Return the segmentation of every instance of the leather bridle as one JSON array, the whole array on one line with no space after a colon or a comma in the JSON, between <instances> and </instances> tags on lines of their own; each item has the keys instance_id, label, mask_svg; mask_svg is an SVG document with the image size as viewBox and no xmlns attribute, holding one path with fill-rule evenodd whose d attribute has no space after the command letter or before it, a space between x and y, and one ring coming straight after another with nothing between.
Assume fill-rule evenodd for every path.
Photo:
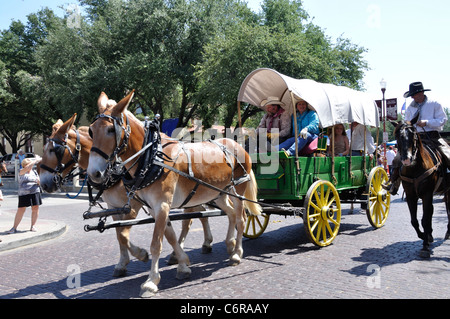
<instances>
[{"instance_id":1,"label":"leather bridle","mask_svg":"<svg viewBox=\"0 0 450 319\"><path fill-rule=\"evenodd\" d=\"M121 117L114 116L105 114L99 114L94 120L91 125L99 119L109 119L113 121L116 139L116 147L112 154L108 155L100 149L96 147L91 147L91 152L95 152L104 158L107 162L112 163L115 161L119 161L119 157L125 152L128 145L129 140L131 131L130 125L128 123L128 118L122 113ZM92 131L89 127L89 134L92 139ZM122 140L122 132L124 132L124 136Z\"/></svg>"},{"instance_id":2,"label":"leather bridle","mask_svg":"<svg viewBox=\"0 0 450 319\"><path fill-rule=\"evenodd\" d=\"M131 132L131 128L128 122L127 116L122 113L120 117L110 115L102 113L96 116L91 125L99 119L111 120L113 122L116 139L116 147L110 156L100 149L96 147L91 147L91 153L94 152L98 154L106 160L107 164L105 172L105 182L102 184L96 184L90 178L89 181L95 188L108 188L115 184L123 173L123 166L119 164L122 162L120 157L127 149ZM93 138L91 127L89 129L89 135ZM124 133L122 139L122 132Z\"/></svg>"},{"instance_id":3,"label":"leather bridle","mask_svg":"<svg viewBox=\"0 0 450 319\"><path fill-rule=\"evenodd\" d=\"M78 164L80 156L81 147L79 131L76 129L76 141L73 153L71 149L67 144L68 134L66 134L64 140L61 140L57 138L50 138L47 143L52 143L53 148L48 152L55 153L58 163L56 167L52 168L44 164L40 163L40 168L41 168L53 174L54 174L53 180L59 189L63 183L71 178L76 175L74 172L78 167L77 163ZM70 160L65 163L62 162L66 151L68 151L70 156ZM73 164L75 164L74 168L64 177L63 174L64 171Z\"/></svg>"}]
</instances>

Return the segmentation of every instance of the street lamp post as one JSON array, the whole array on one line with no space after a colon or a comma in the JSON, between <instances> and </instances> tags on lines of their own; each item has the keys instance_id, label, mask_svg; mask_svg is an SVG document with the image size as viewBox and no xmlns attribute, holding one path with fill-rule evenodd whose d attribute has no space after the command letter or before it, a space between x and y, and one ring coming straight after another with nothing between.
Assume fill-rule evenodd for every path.
<instances>
[{"instance_id":1,"label":"street lamp post","mask_svg":"<svg viewBox=\"0 0 450 319\"><path fill-rule=\"evenodd\" d=\"M386 124L387 114L385 97L385 93L387 84L384 78L380 81L380 85L383 96L382 101L382 109L383 129L383 138L384 150L383 165L385 170L387 171L386 146L386 141L385 137L386 133Z\"/></svg>"}]
</instances>

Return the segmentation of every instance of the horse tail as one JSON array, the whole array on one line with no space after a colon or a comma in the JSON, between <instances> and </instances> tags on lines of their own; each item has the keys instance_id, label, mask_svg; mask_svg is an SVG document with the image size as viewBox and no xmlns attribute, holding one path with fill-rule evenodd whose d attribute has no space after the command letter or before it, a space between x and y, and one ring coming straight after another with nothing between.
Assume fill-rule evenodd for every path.
<instances>
[{"instance_id":1,"label":"horse tail","mask_svg":"<svg viewBox=\"0 0 450 319\"><path fill-rule=\"evenodd\" d=\"M249 173L250 177L250 181L247 184L244 195L246 199L252 200L250 201L244 200L244 208L248 210L252 215L260 215L262 211L262 207L258 204L256 203L258 199L257 196L257 185L255 176L252 169Z\"/></svg>"}]
</instances>

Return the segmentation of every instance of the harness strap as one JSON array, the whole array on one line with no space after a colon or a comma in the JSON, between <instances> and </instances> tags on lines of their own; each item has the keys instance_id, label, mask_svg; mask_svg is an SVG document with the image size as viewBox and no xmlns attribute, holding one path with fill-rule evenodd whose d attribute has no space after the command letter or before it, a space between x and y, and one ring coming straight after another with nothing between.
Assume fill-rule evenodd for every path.
<instances>
[{"instance_id":1,"label":"harness strap","mask_svg":"<svg viewBox=\"0 0 450 319\"><path fill-rule=\"evenodd\" d=\"M98 148L96 147L92 147L91 150L91 152L95 152L105 159L106 160L110 159L109 158L109 156L104 152Z\"/></svg>"},{"instance_id":2,"label":"harness strap","mask_svg":"<svg viewBox=\"0 0 450 319\"><path fill-rule=\"evenodd\" d=\"M401 171L400 174L400 178L405 182L413 184L417 195L418 193L418 188L421 182L432 174L436 171L437 171L440 165L440 163L437 163L435 166L429 169L417 178L411 178L401 175Z\"/></svg>"},{"instance_id":3,"label":"harness strap","mask_svg":"<svg viewBox=\"0 0 450 319\"><path fill-rule=\"evenodd\" d=\"M215 186L205 182L179 170L162 162L156 161L154 161L153 164L158 165L169 170L174 172L186 178L194 181L198 183L199 184L219 192L221 194L226 194L237 198L241 200L249 201L255 203L259 203L256 201L254 201L247 199L243 196L226 192L225 189L221 189ZM250 180L250 176L247 174L240 178L239 182L242 183L246 182Z\"/></svg>"},{"instance_id":4,"label":"harness strap","mask_svg":"<svg viewBox=\"0 0 450 319\"><path fill-rule=\"evenodd\" d=\"M183 202L178 208L181 208L188 204L189 202L196 193L197 190L200 184L200 183L197 182L195 186L191 191L184 201Z\"/></svg>"}]
</instances>

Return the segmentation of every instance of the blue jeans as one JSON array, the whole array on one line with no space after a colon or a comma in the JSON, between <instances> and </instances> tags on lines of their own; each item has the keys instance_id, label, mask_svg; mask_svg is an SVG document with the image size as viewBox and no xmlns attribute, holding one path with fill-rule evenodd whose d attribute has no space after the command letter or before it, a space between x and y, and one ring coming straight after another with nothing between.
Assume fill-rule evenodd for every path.
<instances>
[{"instance_id":1,"label":"blue jeans","mask_svg":"<svg viewBox=\"0 0 450 319\"><path fill-rule=\"evenodd\" d=\"M291 156L295 154L295 137L291 137L279 145L279 150L283 149L284 148L287 152ZM312 142L317 136L316 134L312 134L308 131L306 139L304 139L300 137L298 137L298 151L302 150L305 146Z\"/></svg>"}]
</instances>

